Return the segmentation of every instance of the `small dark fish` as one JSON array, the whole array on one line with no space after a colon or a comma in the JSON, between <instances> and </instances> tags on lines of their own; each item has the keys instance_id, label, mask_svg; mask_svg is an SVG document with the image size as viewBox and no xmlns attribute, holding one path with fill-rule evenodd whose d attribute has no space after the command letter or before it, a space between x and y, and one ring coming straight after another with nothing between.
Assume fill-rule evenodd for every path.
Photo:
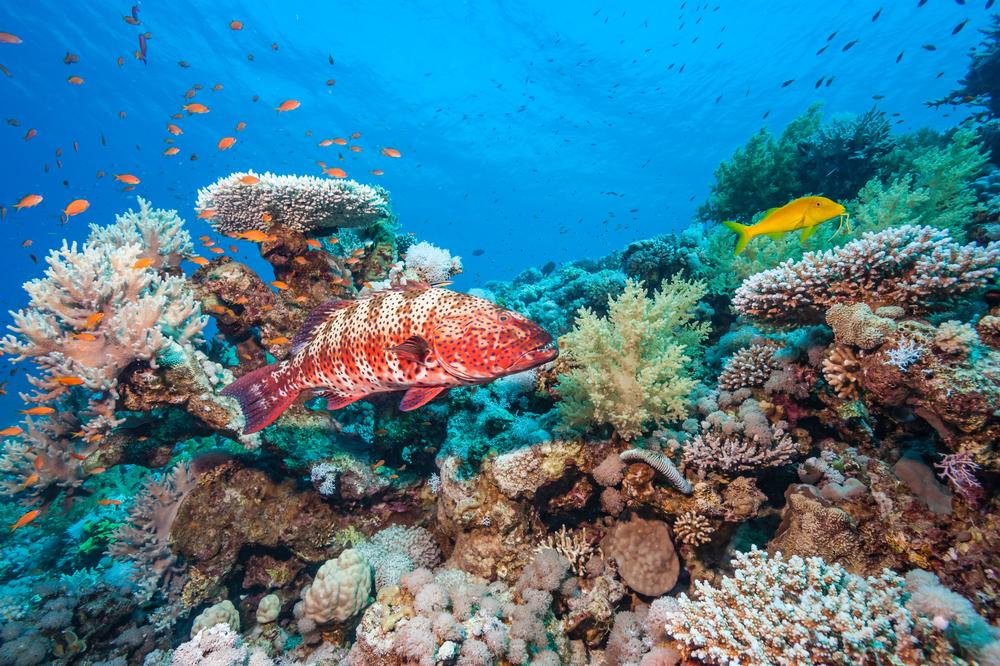
<instances>
[{"instance_id":1,"label":"small dark fish","mask_svg":"<svg viewBox=\"0 0 1000 666\"><path fill-rule=\"evenodd\" d=\"M178 61L178 65L182 68L188 68L191 66L190 65L187 61L181 60L182 61Z\"/></svg>"},{"instance_id":2,"label":"small dark fish","mask_svg":"<svg viewBox=\"0 0 1000 666\"><path fill-rule=\"evenodd\" d=\"M138 38L139 42L141 58L144 64L147 64L146 55L147 57L147 42L146 38L144 34L140 34Z\"/></svg>"},{"instance_id":3,"label":"small dark fish","mask_svg":"<svg viewBox=\"0 0 1000 666\"><path fill-rule=\"evenodd\" d=\"M14 118L10 118L6 120L7 124L11 126L16 127L20 126L20 121Z\"/></svg>"},{"instance_id":4,"label":"small dark fish","mask_svg":"<svg viewBox=\"0 0 1000 666\"><path fill-rule=\"evenodd\" d=\"M259 100L259 95L254 94L252 98L252 102L258 102Z\"/></svg>"},{"instance_id":5,"label":"small dark fish","mask_svg":"<svg viewBox=\"0 0 1000 666\"><path fill-rule=\"evenodd\" d=\"M36 264L38 263L38 259L36 255L33 254L29 254L30 259ZM13 376L16 370L11 372L11 376Z\"/></svg>"},{"instance_id":6,"label":"small dark fish","mask_svg":"<svg viewBox=\"0 0 1000 666\"><path fill-rule=\"evenodd\" d=\"M828 45L825 45L818 50L815 55L818 56L822 54L828 47Z\"/></svg>"},{"instance_id":7,"label":"small dark fish","mask_svg":"<svg viewBox=\"0 0 1000 666\"><path fill-rule=\"evenodd\" d=\"M273 51L277 51L279 50L279 46L276 42L271 44L271 48Z\"/></svg>"},{"instance_id":8,"label":"small dark fish","mask_svg":"<svg viewBox=\"0 0 1000 666\"><path fill-rule=\"evenodd\" d=\"M838 33L838 31L835 31L829 35L826 40L828 42L832 41L832 39L834 39Z\"/></svg>"},{"instance_id":9,"label":"small dark fish","mask_svg":"<svg viewBox=\"0 0 1000 666\"><path fill-rule=\"evenodd\" d=\"M822 78L818 79L814 86L814 88L818 89L822 84L824 81L825 77L820 77Z\"/></svg>"},{"instance_id":10,"label":"small dark fish","mask_svg":"<svg viewBox=\"0 0 1000 666\"><path fill-rule=\"evenodd\" d=\"M937 50L935 45L933 44L923 44L922 48L928 51L935 51Z\"/></svg>"},{"instance_id":11,"label":"small dark fish","mask_svg":"<svg viewBox=\"0 0 1000 666\"><path fill-rule=\"evenodd\" d=\"M795 81L795 79L791 79L783 82L781 85L782 88L788 87L790 85Z\"/></svg>"},{"instance_id":12,"label":"small dark fish","mask_svg":"<svg viewBox=\"0 0 1000 666\"><path fill-rule=\"evenodd\" d=\"M835 77L832 77L832 76L828 78L825 84L825 87L829 87L832 83L833 82Z\"/></svg>"},{"instance_id":13,"label":"small dark fish","mask_svg":"<svg viewBox=\"0 0 1000 666\"><path fill-rule=\"evenodd\" d=\"M896 58L895 62L898 64L902 60L905 50L900 51L900 52Z\"/></svg>"},{"instance_id":14,"label":"small dark fish","mask_svg":"<svg viewBox=\"0 0 1000 666\"><path fill-rule=\"evenodd\" d=\"M936 75L935 79L938 79L944 76L944 71L940 72Z\"/></svg>"},{"instance_id":15,"label":"small dark fish","mask_svg":"<svg viewBox=\"0 0 1000 666\"><path fill-rule=\"evenodd\" d=\"M255 61L254 60L254 55L251 53L250 52L247 56L247 60L251 62Z\"/></svg>"},{"instance_id":16,"label":"small dark fish","mask_svg":"<svg viewBox=\"0 0 1000 666\"><path fill-rule=\"evenodd\" d=\"M871 23L877 21L880 16L882 10L880 7L874 14L871 19Z\"/></svg>"},{"instance_id":17,"label":"small dark fish","mask_svg":"<svg viewBox=\"0 0 1000 666\"><path fill-rule=\"evenodd\" d=\"M718 104L721 100L723 96L721 95L719 95L715 100L715 104Z\"/></svg>"},{"instance_id":18,"label":"small dark fish","mask_svg":"<svg viewBox=\"0 0 1000 666\"><path fill-rule=\"evenodd\" d=\"M986 4L985 5L985 9L988 10L993 6L994 2L994 0L987 0Z\"/></svg>"},{"instance_id":19,"label":"small dark fish","mask_svg":"<svg viewBox=\"0 0 1000 666\"><path fill-rule=\"evenodd\" d=\"M67 52L63 59L63 62L68 65L73 64L79 62L79 56L70 52Z\"/></svg>"},{"instance_id":20,"label":"small dark fish","mask_svg":"<svg viewBox=\"0 0 1000 666\"><path fill-rule=\"evenodd\" d=\"M107 146L107 144L105 136L104 136L102 132L100 137L102 146Z\"/></svg>"},{"instance_id":21,"label":"small dark fish","mask_svg":"<svg viewBox=\"0 0 1000 666\"><path fill-rule=\"evenodd\" d=\"M0 71L1 71L8 77L12 77L12 74L7 67L6 67L2 64L0 64Z\"/></svg>"},{"instance_id":22,"label":"small dark fish","mask_svg":"<svg viewBox=\"0 0 1000 666\"><path fill-rule=\"evenodd\" d=\"M859 40L853 40L845 44L842 48L842 52L845 52L849 50L855 45L857 44Z\"/></svg>"},{"instance_id":23,"label":"small dark fish","mask_svg":"<svg viewBox=\"0 0 1000 666\"><path fill-rule=\"evenodd\" d=\"M877 95L872 95L872 99L877 101L883 99L884 99L884 95L880 95L876 94Z\"/></svg>"},{"instance_id":24,"label":"small dark fish","mask_svg":"<svg viewBox=\"0 0 1000 666\"><path fill-rule=\"evenodd\" d=\"M331 53L329 56L328 54L328 62L330 65L334 65L334 58Z\"/></svg>"},{"instance_id":25,"label":"small dark fish","mask_svg":"<svg viewBox=\"0 0 1000 666\"><path fill-rule=\"evenodd\" d=\"M139 9L137 5L133 5L131 8L131 14L132 18L138 20Z\"/></svg>"},{"instance_id":26,"label":"small dark fish","mask_svg":"<svg viewBox=\"0 0 1000 666\"><path fill-rule=\"evenodd\" d=\"M770 110L768 110L763 114L762 119L766 119L769 115L770 114Z\"/></svg>"},{"instance_id":27,"label":"small dark fish","mask_svg":"<svg viewBox=\"0 0 1000 666\"><path fill-rule=\"evenodd\" d=\"M481 256L485 254L485 250L481 249L475 249L472 253L473 256Z\"/></svg>"},{"instance_id":28,"label":"small dark fish","mask_svg":"<svg viewBox=\"0 0 1000 666\"><path fill-rule=\"evenodd\" d=\"M919 8L925 5L927 1L928 0L918 0L918 2L917 7Z\"/></svg>"},{"instance_id":29,"label":"small dark fish","mask_svg":"<svg viewBox=\"0 0 1000 666\"><path fill-rule=\"evenodd\" d=\"M969 20L965 19L955 26L955 27L952 31L951 35L957 35L965 26Z\"/></svg>"}]
</instances>

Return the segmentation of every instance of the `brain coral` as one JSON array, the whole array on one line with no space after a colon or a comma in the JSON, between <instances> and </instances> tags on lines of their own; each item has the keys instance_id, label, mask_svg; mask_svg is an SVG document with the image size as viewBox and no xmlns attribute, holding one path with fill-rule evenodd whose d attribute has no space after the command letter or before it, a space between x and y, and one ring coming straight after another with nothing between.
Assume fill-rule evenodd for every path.
<instances>
[{"instance_id":1,"label":"brain coral","mask_svg":"<svg viewBox=\"0 0 1000 666\"><path fill-rule=\"evenodd\" d=\"M946 231L929 227L907 225L867 234L843 246L822 252L808 252L797 262L787 261L772 269L756 273L744 281L734 295L733 306L740 314L777 324L821 323L828 308L839 303L867 303L873 310L884 305L899 305L912 314L925 312L953 297L984 288L1000 272L1000 243L959 245Z\"/></svg>"},{"instance_id":2,"label":"brain coral","mask_svg":"<svg viewBox=\"0 0 1000 666\"><path fill-rule=\"evenodd\" d=\"M221 233L232 235L253 230L266 230L275 224L303 233L319 229L366 226L390 216L388 193L384 189L344 179L331 180L308 176L280 176L269 173L238 172L230 175L199 191L196 206L197 212L214 211L208 221ZM248 176L259 179L250 185L242 180Z\"/></svg>"}]
</instances>

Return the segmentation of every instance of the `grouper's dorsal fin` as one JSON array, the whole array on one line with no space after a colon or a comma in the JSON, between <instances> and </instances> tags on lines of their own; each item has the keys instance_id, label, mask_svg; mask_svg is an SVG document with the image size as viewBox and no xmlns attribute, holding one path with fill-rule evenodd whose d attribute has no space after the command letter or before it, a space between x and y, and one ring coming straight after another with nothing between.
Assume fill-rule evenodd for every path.
<instances>
[{"instance_id":1,"label":"grouper's dorsal fin","mask_svg":"<svg viewBox=\"0 0 1000 666\"><path fill-rule=\"evenodd\" d=\"M350 306L353 301L339 299L326 302L318 306L310 312L305 321L293 338L292 343L291 354L296 354L308 344L316 328L324 322L332 312Z\"/></svg>"},{"instance_id":2,"label":"grouper's dorsal fin","mask_svg":"<svg viewBox=\"0 0 1000 666\"><path fill-rule=\"evenodd\" d=\"M418 335L413 335L400 344L390 348L390 351L395 352L400 358L419 363L424 363L430 350L430 346L426 339Z\"/></svg>"}]
</instances>

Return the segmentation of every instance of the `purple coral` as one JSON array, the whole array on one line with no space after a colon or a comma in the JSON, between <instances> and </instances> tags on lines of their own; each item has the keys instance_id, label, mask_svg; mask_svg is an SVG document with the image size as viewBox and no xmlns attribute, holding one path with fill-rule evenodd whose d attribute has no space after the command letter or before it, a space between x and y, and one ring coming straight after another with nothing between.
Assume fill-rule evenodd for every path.
<instances>
[{"instance_id":1,"label":"purple coral","mask_svg":"<svg viewBox=\"0 0 1000 666\"><path fill-rule=\"evenodd\" d=\"M970 505L976 505L983 495L983 488L974 474L980 467L969 452L960 452L952 454L944 454L940 462L933 464L939 470L938 475L947 480L959 495L963 497Z\"/></svg>"}]
</instances>

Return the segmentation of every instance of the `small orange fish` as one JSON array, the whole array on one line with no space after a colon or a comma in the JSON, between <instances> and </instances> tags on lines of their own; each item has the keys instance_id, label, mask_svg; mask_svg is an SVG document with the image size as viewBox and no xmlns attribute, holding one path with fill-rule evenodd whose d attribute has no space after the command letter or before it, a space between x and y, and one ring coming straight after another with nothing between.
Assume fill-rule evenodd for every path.
<instances>
[{"instance_id":1,"label":"small orange fish","mask_svg":"<svg viewBox=\"0 0 1000 666\"><path fill-rule=\"evenodd\" d=\"M300 102L296 100L291 99L283 102L277 107L275 109L276 111L281 112L285 112L297 109L301 106Z\"/></svg>"},{"instance_id":2,"label":"small orange fish","mask_svg":"<svg viewBox=\"0 0 1000 666\"><path fill-rule=\"evenodd\" d=\"M234 31L239 31L243 29L243 23L238 20L232 20L229 25L230 29Z\"/></svg>"},{"instance_id":3,"label":"small orange fish","mask_svg":"<svg viewBox=\"0 0 1000 666\"><path fill-rule=\"evenodd\" d=\"M251 185L259 183L260 179L257 177L252 175L247 175L240 178L240 182L244 184Z\"/></svg>"},{"instance_id":4,"label":"small orange fish","mask_svg":"<svg viewBox=\"0 0 1000 666\"><path fill-rule=\"evenodd\" d=\"M273 220L273 216L269 213L268 212L264 212L263 214L262 212L262 221L265 223L269 223Z\"/></svg>"},{"instance_id":5,"label":"small orange fish","mask_svg":"<svg viewBox=\"0 0 1000 666\"><path fill-rule=\"evenodd\" d=\"M350 135L350 139L355 140L361 138L361 133L357 132L355 132Z\"/></svg>"},{"instance_id":6,"label":"small orange fish","mask_svg":"<svg viewBox=\"0 0 1000 666\"><path fill-rule=\"evenodd\" d=\"M41 513L41 509L34 509L24 514L14 523L10 527L10 531L12 532L28 524L37 518ZM6 34L8 33L0 33L0 35Z\"/></svg>"},{"instance_id":7,"label":"small orange fish","mask_svg":"<svg viewBox=\"0 0 1000 666\"><path fill-rule=\"evenodd\" d=\"M325 82L327 86L331 86L335 85L336 81L335 79L329 79Z\"/></svg>"},{"instance_id":8,"label":"small orange fish","mask_svg":"<svg viewBox=\"0 0 1000 666\"><path fill-rule=\"evenodd\" d=\"M298 256L293 259L294 263L301 265L306 265L307 263L306 257Z\"/></svg>"},{"instance_id":9,"label":"small orange fish","mask_svg":"<svg viewBox=\"0 0 1000 666\"><path fill-rule=\"evenodd\" d=\"M98 504L104 506L118 506L122 504L122 501L117 499L102 499L97 501Z\"/></svg>"},{"instance_id":10,"label":"small orange fish","mask_svg":"<svg viewBox=\"0 0 1000 666\"><path fill-rule=\"evenodd\" d=\"M320 141L318 145L321 147L327 147L333 144L333 140L327 139Z\"/></svg>"},{"instance_id":11,"label":"small orange fish","mask_svg":"<svg viewBox=\"0 0 1000 666\"><path fill-rule=\"evenodd\" d=\"M228 248L231 252L236 253L239 251L237 247L234 245L229 245Z\"/></svg>"},{"instance_id":12,"label":"small orange fish","mask_svg":"<svg viewBox=\"0 0 1000 666\"><path fill-rule=\"evenodd\" d=\"M124 64L124 58L120 55L116 60L117 65L121 68Z\"/></svg>"},{"instance_id":13,"label":"small orange fish","mask_svg":"<svg viewBox=\"0 0 1000 666\"><path fill-rule=\"evenodd\" d=\"M349 265L353 265L359 263L360 260L356 257L350 257L344 262Z\"/></svg>"},{"instance_id":14,"label":"small orange fish","mask_svg":"<svg viewBox=\"0 0 1000 666\"><path fill-rule=\"evenodd\" d=\"M212 87L212 91L220 91L223 89L223 85L221 83L217 83Z\"/></svg>"},{"instance_id":15,"label":"small orange fish","mask_svg":"<svg viewBox=\"0 0 1000 666\"><path fill-rule=\"evenodd\" d=\"M210 111L208 107L202 104L198 103L191 103L186 105L182 106L182 109L186 111L190 114L202 114L207 113Z\"/></svg>"},{"instance_id":16,"label":"small orange fish","mask_svg":"<svg viewBox=\"0 0 1000 666\"><path fill-rule=\"evenodd\" d=\"M224 137L218 142L217 146L219 150L226 150L232 147L237 140L233 137Z\"/></svg>"},{"instance_id":17,"label":"small orange fish","mask_svg":"<svg viewBox=\"0 0 1000 666\"><path fill-rule=\"evenodd\" d=\"M370 173L375 176L380 176L384 174L384 171L379 169L375 169L370 172Z\"/></svg>"},{"instance_id":18,"label":"small orange fish","mask_svg":"<svg viewBox=\"0 0 1000 666\"><path fill-rule=\"evenodd\" d=\"M107 471L107 467L99 466L91 469L89 472L92 475L98 475L103 473Z\"/></svg>"},{"instance_id":19,"label":"small orange fish","mask_svg":"<svg viewBox=\"0 0 1000 666\"><path fill-rule=\"evenodd\" d=\"M204 209L198 213L198 219L211 219L216 215L216 211L213 209Z\"/></svg>"},{"instance_id":20,"label":"small orange fish","mask_svg":"<svg viewBox=\"0 0 1000 666\"><path fill-rule=\"evenodd\" d=\"M339 137L332 139L332 143L336 144L337 145L343 146L347 144L347 140L343 138Z\"/></svg>"},{"instance_id":21,"label":"small orange fish","mask_svg":"<svg viewBox=\"0 0 1000 666\"><path fill-rule=\"evenodd\" d=\"M95 341L98 339L95 335L88 333L78 333L71 336L74 339L84 341Z\"/></svg>"},{"instance_id":22,"label":"small orange fish","mask_svg":"<svg viewBox=\"0 0 1000 666\"><path fill-rule=\"evenodd\" d=\"M225 252L226 251L222 248L218 247L213 247L209 248L209 250L214 253L219 254L224 254Z\"/></svg>"},{"instance_id":23,"label":"small orange fish","mask_svg":"<svg viewBox=\"0 0 1000 666\"><path fill-rule=\"evenodd\" d=\"M207 242L211 240L211 236L203 235L198 237L198 239L204 242Z\"/></svg>"},{"instance_id":24,"label":"small orange fish","mask_svg":"<svg viewBox=\"0 0 1000 666\"><path fill-rule=\"evenodd\" d=\"M372 464L371 467L372 470L377 470L382 467L385 463L385 461L381 459Z\"/></svg>"},{"instance_id":25,"label":"small orange fish","mask_svg":"<svg viewBox=\"0 0 1000 666\"><path fill-rule=\"evenodd\" d=\"M210 247L215 245L215 241L210 240L206 238L203 242L203 246L206 247Z\"/></svg>"},{"instance_id":26,"label":"small orange fish","mask_svg":"<svg viewBox=\"0 0 1000 666\"><path fill-rule=\"evenodd\" d=\"M46 406L37 406L24 410L20 410L20 413L27 415L38 416L54 414L56 410L54 408Z\"/></svg>"},{"instance_id":27,"label":"small orange fish","mask_svg":"<svg viewBox=\"0 0 1000 666\"><path fill-rule=\"evenodd\" d=\"M282 281L275 280L270 283L272 285L276 288L280 290L285 290L289 288L288 284Z\"/></svg>"},{"instance_id":28,"label":"small orange fish","mask_svg":"<svg viewBox=\"0 0 1000 666\"><path fill-rule=\"evenodd\" d=\"M193 257L189 257L188 260L190 262L200 266L208 266L211 262L207 259L203 257L197 256Z\"/></svg>"},{"instance_id":29,"label":"small orange fish","mask_svg":"<svg viewBox=\"0 0 1000 666\"><path fill-rule=\"evenodd\" d=\"M362 152L362 148L356 145L352 145L348 148L353 152L359 153Z\"/></svg>"},{"instance_id":30,"label":"small orange fish","mask_svg":"<svg viewBox=\"0 0 1000 666\"><path fill-rule=\"evenodd\" d=\"M144 257L139 259L133 264L132 269L143 269L152 266L152 258Z\"/></svg>"},{"instance_id":31,"label":"small orange fish","mask_svg":"<svg viewBox=\"0 0 1000 666\"><path fill-rule=\"evenodd\" d=\"M273 310L274 306L270 304L265 304L260 307L261 310L265 312L269 312Z\"/></svg>"},{"instance_id":32,"label":"small orange fish","mask_svg":"<svg viewBox=\"0 0 1000 666\"><path fill-rule=\"evenodd\" d=\"M183 134L183 130L175 124L169 123L167 126L167 131L174 136Z\"/></svg>"},{"instance_id":33,"label":"small orange fish","mask_svg":"<svg viewBox=\"0 0 1000 666\"><path fill-rule=\"evenodd\" d=\"M392 158L401 158L401 152L394 148L386 147L381 150L382 155Z\"/></svg>"},{"instance_id":34,"label":"small orange fish","mask_svg":"<svg viewBox=\"0 0 1000 666\"><path fill-rule=\"evenodd\" d=\"M197 93L197 90L196 90L192 88L186 91L184 97L189 100L193 98Z\"/></svg>"},{"instance_id":35,"label":"small orange fish","mask_svg":"<svg viewBox=\"0 0 1000 666\"><path fill-rule=\"evenodd\" d=\"M23 433L23 429L17 426L12 426L0 430L0 436L7 437L12 437L17 436Z\"/></svg>"},{"instance_id":36,"label":"small orange fish","mask_svg":"<svg viewBox=\"0 0 1000 666\"><path fill-rule=\"evenodd\" d=\"M69 84L76 85L80 85L84 83L84 79L82 77L73 75L75 76L70 76L67 80Z\"/></svg>"},{"instance_id":37,"label":"small orange fish","mask_svg":"<svg viewBox=\"0 0 1000 666\"><path fill-rule=\"evenodd\" d=\"M26 133L22 140L26 141L30 140L37 135L37 129L31 127Z\"/></svg>"},{"instance_id":38,"label":"small orange fish","mask_svg":"<svg viewBox=\"0 0 1000 666\"><path fill-rule=\"evenodd\" d=\"M115 174L114 179L120 182L124 183L128 185L136 185L141 182L139 178L131 174Z\"/></svg>"},{"instance_id":39,"label":"small orange fish","mask_svg":"<svg viewBox=\"0 0 1000 666\"><path fill-rule=\"evenodd\" d=\"M67 217L75 216L84 212L89 208L89 202L84 199L78 199L71 201L63 211L63 214Z\"/></svg>"},{"instance_id":40,"label":"small orange fish","mask_svg":"<svg viewBox=\"0 0 1000 666\"><path fill-rule=\"evenodd\" d=\"M83 384L84 380L78 377L68 376L64 376L60 377L55 377L52 379L56 382L65 386L77 386Z\"/></svg>"},{"instance_id":41,"label":"small orange fish","mask_svg":"<svg viewBox=\"0 0 1000 666\"><path fill-rule=\"evenodd\" d=\"M87 459L88 456L76 452L72 452L71 451L70 456L76 460L82 461Z\"/></svg>"},{"instance_id":42,"label":"small orange fish","mask_svg":"<svg viewBox=\"0 0 1000 666\"><path fill-rule=\"evenodd\" d=\"M179 148L175 146L172 146L163 151L163 154L169 156L175 155L179 153Z\"/></svg>"},{"instance_id":43,"label":"small orange fish","mask_svg":"<svg viewBox=\"0 0 1000 666\"><path fill-rule=\"evenodd\" d=\"M92 314L88 316L85 322L84 328L91 328L102 321L105 315L101 312L97 312Z\"/></svg>"},{"instance_id":44,"label":"small orange fish","mask_svg":"<svg viewBox=\"0 0 1000 666\"><path fill-rule=\"evenodd\" d=\"M374 430L374 435L379 436L383 436L387 434L388 434L388 430L387 430L383 428L375 431Z\"/></svg>"},{"instance_id":45,"label":"small orange fish","mask_svg":"<svg viewBox=\"0 0 1000 666\"><path fill-rule=\"evenodd\" d=\"M21 486L22 489L25 489L37 483L40 479L40 475L36 472L34 472L25 479Z\"/></svg>"},{"instance_id":46,"label":"small orange fish","mask_svg":"<svg viewBox=\"0 0 1000 666\"><path fill-rule=\"evenodd\" d=\"M334 167L324 170L325 174L331 177L338 178L347 178L347 173L343 170L339 168Z\"/></svg>"},{"instance_id":47,"label":"small orange fish","mask_svg":"<svg viewBox=\"0 0 1000 666\"><path fill-rule=\"evenodd\" d=\"M274 237L267 235L265 232L257 230L251 230L253 231L244 232L237 234L237 237L246 240L254 242L264 242L274 240Z\"/></svg>"},{"instance_id":48,"label":"small orange fish","mask_svg":"<svg viewBox=\"0 0 1000 666\"><path fill-rule=\"evenodd\" d=\"M33 462L33 466L35 470L41 470L44 466L45 462L45 458L39 454Z\"/></svg>"},{"instance_id":49,"label":"small orange fish","mask_svg":"<svg viewBox=\"0 0 1000 666\"><path fill-rule=\"evenodd\" d=\"M15 209L19 210L23 208L28 208L36 206L42 202L44 198L40 195L34 194L28 194L21 198L21 200L13 206Z\"/></svg>"},{"instance_id":50,"label":"small orange fish","mask_svg":"<svg viewBox=\"0 0 1000 666\"><path fill-rule=\"evenodd\" d=\"M242 121L239 121L235 127L235 131L241 131L246 127L246 123Z\"/></svg>"},{"instance_id":51,"label":"small orange fish","mask_svg":"<svg viewBox=\"0 0 1000 666\"><path fill-rule=\"evenodd\" d=\"M319 240L313 239L307 239L306 242L307 245L315 249L322 249L322 245Z\"/></svg>"},{"instance_id":52,"label":"small orange fish","mask_svg":"<svg viewBox=\"0 0 1000 666\"><path fill-rule=\"evenodd\" d=\"M268 345L281 345L286 344L290 342L290 338L283 336L272 338L264 341Z\"/></svg>"},{"instance_id":53,"label":"small orange fish","mask_svg":"<svg viewBox=\"0 0 1000 666\"><path fill-rule=\"evenodd\" d=\"M22 40L17 36L11 33L5 32L0 32L0 43L11 44L21 44Z\"/></svg>"},{"instance_id":54,"label":"small orange fish","mask_svg":"<svg viewBox=\"0 0 1000 666\"><path fill-rule=\"evenodd\" d=\"M31 247L32 243L33 245L33 240L29 239L26 240L21 243L22 248L26 248Z\"/></svg>"}]
</instances>

